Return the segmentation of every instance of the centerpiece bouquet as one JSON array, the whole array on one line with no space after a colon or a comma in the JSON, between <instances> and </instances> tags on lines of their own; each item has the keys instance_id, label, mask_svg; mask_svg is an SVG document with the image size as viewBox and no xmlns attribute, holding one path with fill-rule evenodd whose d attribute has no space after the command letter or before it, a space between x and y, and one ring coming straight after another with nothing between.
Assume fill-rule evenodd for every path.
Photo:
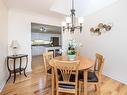
<instances>
[{"instance_id":1,"label":"centerpiece bouquet","mask_svg":"<svg viewBox=\"0 0 127 95\"><path fill-rule=\"evenodd\" d=\"M76 53L77 49L76 51L77 44L75 40L73 39L69 41L69 44L67 52L69 60L75 60L76 56Z\"/></svg>"}]
</instances>

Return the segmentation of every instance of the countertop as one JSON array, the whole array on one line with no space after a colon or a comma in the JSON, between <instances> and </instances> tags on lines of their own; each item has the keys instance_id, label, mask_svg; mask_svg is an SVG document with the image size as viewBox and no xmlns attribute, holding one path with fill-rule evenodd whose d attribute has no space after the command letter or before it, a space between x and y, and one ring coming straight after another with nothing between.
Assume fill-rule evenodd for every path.
<instances>
[{"instance_id":1,"label":"countertop","mask_svg":"<svg viewBox=\"0 0 127 95\"><path fill-rule=\"evenodd\" d=\"M48 44L49 45L43 44L35 44L30 46L38 46L49 47L61 47L61 45L57 46L53 46Z\"/></svg>"}]
</instances>

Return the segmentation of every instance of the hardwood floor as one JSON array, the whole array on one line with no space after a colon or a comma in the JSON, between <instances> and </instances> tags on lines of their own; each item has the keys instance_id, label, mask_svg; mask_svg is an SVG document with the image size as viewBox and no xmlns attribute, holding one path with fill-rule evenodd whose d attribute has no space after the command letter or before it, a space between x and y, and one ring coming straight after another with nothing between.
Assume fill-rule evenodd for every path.
<instances>
[{"instance_id":1,"label":"hardwood floor","mask_svg":"<svg viewBox=\"0 0 127 95\"><path fill-rule=\"evenodd\" d=\"M32 66L32 71L33 69L32 73L26 74L28 75L27 79L23 74L20 76L18 74L15 84L13 84L13 77L10 79L4 88L1 94L0 95L51 95L51 78L50 76L46 76L46 74L44 72L44 67L43 63L42 58L41 56L36 56L38 57L33 57ZM102 79L101 91L101 95L127 95L127 85L125 85L112 79L105 76L103 76ZM88 90L89 88L88 95L97 95L95 91L94 90L92 85L89 85ZM60 94L63 95L71 95L69 94Z\"/></svg>"}]
</instances>

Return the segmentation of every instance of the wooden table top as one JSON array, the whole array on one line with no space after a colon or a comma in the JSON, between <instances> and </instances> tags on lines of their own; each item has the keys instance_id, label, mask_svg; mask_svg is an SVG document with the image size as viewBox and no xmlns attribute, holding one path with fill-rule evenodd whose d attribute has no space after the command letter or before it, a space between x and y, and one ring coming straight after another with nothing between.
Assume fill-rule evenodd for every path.
<instances>
[{"instance_id":1,"label":"wooden table top","mask_svg":"<svg viewBox=\"0 0 127 95\"><path fill-rule=\"evenodd\" d=\"M96 62L84 56L79 56L74 60L80 60L79 70L83 70L91 68L93 66L94 66L95 63ZM56 60L63 61L68 61L68 57L66 56L61 56L53 58ZM49 63L52 67L54 67L54 63L52 59Z\"/></svg>"}]
</instances>

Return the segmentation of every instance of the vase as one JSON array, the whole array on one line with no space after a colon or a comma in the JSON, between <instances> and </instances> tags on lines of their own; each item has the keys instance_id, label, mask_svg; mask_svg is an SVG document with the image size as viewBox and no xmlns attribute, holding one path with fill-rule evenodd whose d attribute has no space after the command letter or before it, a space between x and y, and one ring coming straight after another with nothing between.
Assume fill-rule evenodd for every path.
<instances>
[{"instance_id":1,"label":"vase","mask_svg":"<svg viewBox=\"0 0 127 95\"><path fill-rule=\"evenodd\" d=\"M77 55L68 55L68 59L71 60L75 60L76 56Z\"/></svg>"}]
</instances>

